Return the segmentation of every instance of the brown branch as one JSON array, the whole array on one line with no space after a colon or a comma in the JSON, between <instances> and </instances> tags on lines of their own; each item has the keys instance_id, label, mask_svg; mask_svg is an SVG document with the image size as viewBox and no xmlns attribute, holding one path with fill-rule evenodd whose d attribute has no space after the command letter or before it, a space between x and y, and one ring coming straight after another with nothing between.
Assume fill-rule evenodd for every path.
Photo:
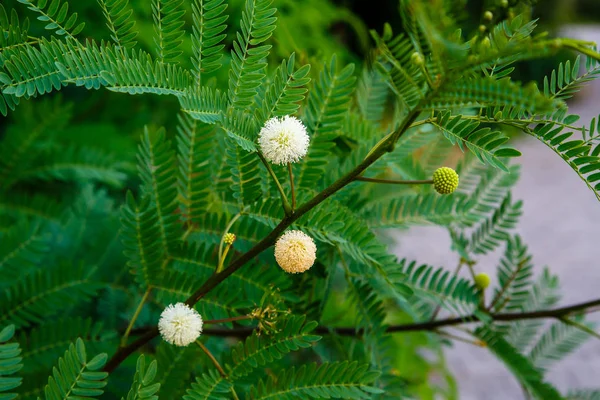
<instances>
[{"instance_id":1,"label":"brown branch","mask_svg":"<svg viewBox=\"0 0 600 400\"><path fill-rule=\"evenodd\" d=\"M596 307L600 306L600 299L599 299L555 309L518 313L505 313L489 314L490 319L497 322L507 322L524 320L553 318L561 320L565 317L569 315L587 311ZM474 314L463 317L450 318L431 321L405 324L389 326L385 332L392 333L418 331L433 331L443 327L453 326L476 322L480 322L478 318ZM207 328L203 330L203 334L212 336L233 337L243 338L249 336L257 327L238 327L233 329L223 328ZM363 330L352 327L332 327L320 326L315 329L315 333L320 334L335 334L343 336L360 336ZM138 329L131 333L140 333L143 331Z\"/></svg>"}]
</instances>

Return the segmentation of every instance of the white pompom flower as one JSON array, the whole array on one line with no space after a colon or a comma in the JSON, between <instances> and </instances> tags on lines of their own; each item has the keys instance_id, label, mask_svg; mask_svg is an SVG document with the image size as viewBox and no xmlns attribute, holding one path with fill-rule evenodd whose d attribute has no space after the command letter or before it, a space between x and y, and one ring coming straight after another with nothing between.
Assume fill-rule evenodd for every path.
<instances>
[{"instance_id":1,"label":"white pompom flower","mask_svg":"<svg viewBox=\"0 0 600 400\"><path fill-rule=\"evenodd\" d=\"M158 325L159 332L164 340L169 343L178 346L186 346L195 341L202 334L203 320L199 313L194 309L183 303L178 303L167 306L161 314Z\"/></svg>"},{"instance_id":2,"label":"white pompom flower","mask_svg":"<svg viewBox=\"0 0 600 400\"><path fill-rule=\"evenodd\" d=\"M306 129L303 123L298 119L292 116L285 116L281 118L272 118L267 121L259 134L259 145L264 156L269 162L279 165L296 162L305 156L307 152L309 144L309 137Z\"/></svg>"},{"instance_id":3,"label":"white pompom flower","mask_svg":"<svg viewBox=\"0 0 600 400\"><path fill-rule=\"evenodd\" d=\"M283 270L289 273L301 273L306 271L312 267L316 259L316 253L317 249L315 243L312 238L301 231L295 230L290 230L282 235L275 244L275 257L278 264Z\"/></svg>"}]
</instances>

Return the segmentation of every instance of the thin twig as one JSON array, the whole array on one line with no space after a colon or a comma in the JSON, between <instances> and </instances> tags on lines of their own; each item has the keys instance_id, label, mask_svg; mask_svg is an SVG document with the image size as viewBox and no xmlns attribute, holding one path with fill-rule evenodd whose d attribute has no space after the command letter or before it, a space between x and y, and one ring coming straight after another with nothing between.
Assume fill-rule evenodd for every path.
<instances>
[{"instance_id":1,"label":"thin twig","mask_svg":"<svg viewBox=\"0 0 600 400\"><path fill-rule=\"evenodd\" d=\"M281 197L284 210L286 216L288 216L292 213L292 209L286 196L282 186L269 163L264 157L259 150L257 153L260 159L266 168L268 172L274 181L277 187Z\"/></svg>"},{"instance_id":2,"label":"thin twig","mask_svg":"<svg viewBox=\"0 0 600 400\"><path fill-rule=\"evenodd\" d=\"M585 325L572 320L565 316L561 316L563 317L558 317L559 320L566 324L574 327L586 333L599 339L600 339L600 334L599 334L595 331L589 327Z\"/></svg>"},{"instance_id":3,"label":"thin twig","mask_svg":"<svg viewBox=\"0 0 600 400\"><path fill-rule=\"evenodd\" d=\"M121 340L120 347L123 347L127 345L127 340L136 321L139 316L144 305L151 291L151 287L148 287L138 305Z\"/></svg>"},{"instance_id":4,"label":"thin twig","mask_svg":"<svg viewBox=\"0 0 600 400\"><path fill-rule=\"evenodd\" d=\"M242 316L239 316L228 318L213 320L204 321L204 325L217 324L237 321L244 320L252 319L255 318L251 315L246 315Z\"/></svg>"},{"instance_id":5,"label":"thin twig","mask_svg":"<svg viewBox=\"0 0 600 400\"><path fill-rule=\"evenodd\" d=\"M292 203L291 208L292 206L292 211L295 210L296 206L296 196L294 184L294 179L292 167L291 163L288 163L288 170L290 182L291 190Z\"/></svg>"},{"instance_id":6,"label":"thin twig","mask_svg":"<svg viewBox=\"0 0 600 400\"><path fill-rule=\"evenodd\" d=\"M224 379L227 379L227 376L225 372L219 363L213 355L205 345L198 340L195 341L198 345L209 358L217 369L221 375ZM239 400L239 399L236 392L233 386L231 386L231 389L232 395L235 400Z\"/></svg>"},{"instance_id":7,"label":"thin twig","mask_svg":"<svg viewBox=\"0 0 600 400\"><path fill-rule=\"evenodd\" d=\"M536 319L546 319L550 318L559 319L591 309L600 306L600 299L590 301L560 308L520 313L505 313L489 314L489 318L494 321L509 322ZM466 316L442 319L434 321L419 322L389 326L385 332L392 333L423 331L434 331L440 328L447 327L454 327L470 323L480 322L479 318L474 314ZM221 328L207 328L203 330L203 334L215 336L236 337L245 337L250 335L257 327L238 327L233 329ZM336 327L318 326L314 332L318 334L335 334L345 336L359 336L363 334L364 330L353 327Z\"/></svg>"},{"instance_id":8,"label":"thin twig","mask_svg":"<svg viewBox=\"0 0 600 400\"><path fill-rule=\"evenodd\" d=\"M433 180L390 180L384 179L370 178L359 176L355 178L356 181L360 181L373 183L388 184L404 184L408 185L419 184L433 184Z\"/></svg>"},{"instance_id":9,"label":"thin twig","mask_svg":"<svg viewBox=\"0 0 600 400\"><path fill-rule=\"evenodd\" d=\"M472 340L459 336L450 333L442 330L435 330L434 332L439 335L442 336L446 337L453 340L458 341L479 347L486 347L486 343L480 340Z\"/></svg>"}]
</instances>

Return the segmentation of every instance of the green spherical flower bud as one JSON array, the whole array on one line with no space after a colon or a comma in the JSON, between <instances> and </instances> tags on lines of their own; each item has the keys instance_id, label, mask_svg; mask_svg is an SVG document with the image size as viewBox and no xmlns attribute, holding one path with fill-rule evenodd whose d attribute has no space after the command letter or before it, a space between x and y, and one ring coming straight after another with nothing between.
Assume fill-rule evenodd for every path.
<instances>
[{"instance_id":1,"label":"green spherical flower bud","mask_svg":"<svg viewBox=\"0 0 600 400\"><path fill-rule=\"evenodd\" d=\"M481 42L481 45L482 47L487 49L491 47L491 43L489 37L485 37Z\"/></svg>"},{"instance_id":2,"label":"green spherical flower bud","mask_svg":"<svg viewBox=\"0 0 600 400\"><path fill-rule=\"evenodd\" d=\"M448 194L453 193L457 189L459 182L459 177L457 173L451 168L447 167L441 167L436 170L433 174L433 184L436 191L441 194Z\"/></svg>"},{"instance_id":3,"label":"green spherical flower bud","mask_svg":"<svg viewBox=\"0 0 600 400\"><path fill-rule=\"evenodd\" d=\"M508 0L501 0L500 3L501 6L505 8L508 7L509 3Z\"/></svg>"},{"instance_id":4,"label":"green spherical flower bud","mask_svg":"<svg viewBox=\"0 0 600 400\"><path fill-rule=\"evenodd\" d=\"M414 52L411 56L411 60L415 65L420 66L424 64L424 57L418 52Z\"/></svg>"},{"instance_id":5,"label":"green spherical flower bud","mask_svg":"<svg viewBox=\"0 0 600 400\"><path fill-rule=\"evenodd\" d=\"M487 27L486 26L482 24L482 25L479 26L479 30L481 34L482 32L482 34L486 32Z\"/></svg>"},{"instance_id":6,"label":"green spherical flower bud","mask_svg":"<svg viewBox=\"0 0 600 400\"><path fill-rule=\"evenodd\" d=\"M488 274L484 273L480 273L475 276L475 283L477 288L481 290L483 290L487 288L490 284L491 280Z\"/></svg>"},{"instance_id":7,"label":"green spherical flower bud","mask_svg":"<svg viewBox=\"0 0 600 400\"><path fill-rule=\"evenodd\" d=\"M490 11L485 11L483 15L483 18L484 20L489 22L490 21L493 19L493 13Z\"/></svg>"}]
</instances>

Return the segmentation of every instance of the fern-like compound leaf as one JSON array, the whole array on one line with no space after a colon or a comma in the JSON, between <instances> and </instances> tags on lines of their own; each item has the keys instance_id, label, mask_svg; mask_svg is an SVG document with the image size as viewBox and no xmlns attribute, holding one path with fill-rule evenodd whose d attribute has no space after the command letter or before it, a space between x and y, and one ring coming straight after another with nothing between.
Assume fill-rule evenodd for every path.
<instances>
[{"instance_id":1,"label":"fern-like compound leaf","mask_svg":"<svg viewBox=\"0 0 600 400\"><path fill-rule=\"evenodd\" d=\"M69 7L67 2L61 2L61 0L51 0L49 3L48 0L17 0L21 3L25 5L31 10L39 14L37 19L45 23L45 29L54 31L59 36L65 36L72 39L83 30L85 23L77 23L78 14L74 13L70 14L68 11Z\"/></svg>"},{"instance_id":2,"label":"fern-like compound leaf","mask_svg":"<svg viewBox=\"0 0 600 400\"><path fill-rule=\"evenodd\" d=\"M183 27L185 23L183 19L185 12L183 8L183 0L153 0L152 5L155 35L154 40L157 49L158 61L166 63L175 62L182 53L180 48L183 41L184 32Z\"/></svg>"},{"instance_id":3,"label":"fern-like compound leaf","mask_svg":"<svg viewBox=\"0 0 600 400\"><path fill-rule=\"evenodd\" d=\"M296 317L292 316L284 321L280 326L280 329L274 335L259 335L255 333L246 339L244 343L240 343L232 350L231 357L231 361L225 367L228 377L233 380L247 375L256 368L265 366L293 351L309 347L321 337L311 333L317 326L317 322L306 322L305 317Z\"/></svg>"},{"instance_id":4,"label":"fern-like compound leaf","mask_svg":"<svg viewBox=\"0 0 600 400\"><path fill-rule=\"evenodd\" d=\"M329 63L325 65L319 74L319 78L311 89L308 99L308 103L304 117L310 138L310 143L307 154L295 172L300 188L315 188L315 182L319 182L330 159L331 149L334 145L333 139L337 136L344 120L344 116L348 110L356 79L353 75L355 65L349 64L338 72L337 59L334 54Z\"/></svg>"},{"instance_id":5,"label":"fern-like compound leaf","mask_svg":"<svg viewBox=\"0 0 600 400\"><path fill-rule=\"evenodd\" d=\"M235 109L242 109L251 105L256 91L263 82L265 75L266 59L272 46L263 44L272 34L275 29L276 17L273 16L277 10L271 7L272 0L246 0L241 21L241 32L237 33L231 54L232 58L229 74L229 87L228 96L230 105Z\"/></svg>"},{"instance_id":6,"label":"fern-like compound leaf","mask_svg":"<svg viewBox=\"0 0 600 400\"><path fill-rule=\"evenodd\" d=\"M101 285L91 278L94 270L86 266L80 266L68 264L60 264L50 268L41 269L24 277L6 290L0 294L0 324L9 322L19 326L27 326L44 321L46 319L64 312L65 304L82 304L96 294ZM35 297L30 295L36 293Z\"/></svg>"},{"instance_id":7,"label":"fern-like compound leaf","mask_svg":"<svg viewBox=\"0 0 600 400\"><path fill-rule=\"evenodd\" d=\"M131 387L126 398L122 398L122 400L156 400L159 398L156 394L159 390L162 384L158 383L152 383L155 379L157 372L157 361L155 360L148 365L146 365L145 355L141 354L138 358L136 365L136 370Z\"/></svg>"},{"instance_id":8,"label":"fern-like compound leaf","mask_svg":"<svg viewBox=\"0 0 600 400\"><path fill-rule=\"evenodd\" d=\"M48 377L48 384L44 387L45 400L67 400L75 398L83 400L101 396L104 392L102 389L106 386L107 382L108 373L100 371L105 364L108 358L106 353L102 353L89 360L87 359L86 350L83 340L80 338L76 340L75 344L71 343L68 349L58 361L57 366L53 368L52 376Z\"/></svg>"},{"instance_id":9,"label":"fern-like compound leaf","mask_svg":"<svg viewBox=\"0 0 600 400\"><path fill-rule=\"evenodd\" d=\"M135 40L138 33L135 29L135 21L132 19L133 11L129 5L129 0L97 0L107 21L106 24L111 33L111 39L120 47L127 49L134 48L137 42Z\"/></svg>"},{"instance_id":10,"label":"fern-like compound leaf","mask_svg":"<svg viewBox=\"0 0 600 400\"><path fill-rule=\"evenodd\" d=\"M227 27L226 22L229 16L224 13L228 5L226 0L195 0L192 4L192 19L193 23L192 32L192 36L194 75L199 86L202 82L202 77L218 70L222 64L223 50L225 46L222 43L226 36L225 31Z\"/></svg>"},{"instance_id":11,"label":"fern-like compound leaf","mask_svg":"<svg viewBox=\"0 0 600 400\"><path fill-rule=\"evenodd\" d=\"M281 64L274 73L274 77L272 82L267 89L260 108L257 112L257 118L259 122L263 122L275 116L276 117L295 114L304 98L307 91L305 87L310 81L309 73L310 69L309 63L295 70L295 53L292 53L288 60L283 60Z\"/></svg>"},{"instance_id":12,"label":"fern-like compound leaf","mask_svg":"<svg viewBox=\"0 0 600 400\"><path fill-rule=\"evenodd\" d=\"M543 375L531 363L527 358L522 355L499 334L487 328L481 328L476 331L476 334L487 346L507 367L519 380L524 387L539 400L560 400L563 398L556 389L543 380Z\"/></svg>"},{"instance_id":13,"label":"fern-like compound leaf","mask_svg":"<svg viewBox=\"0 0 600 400\"><path fill-rule=\"evenodd\" d=\"M469 149L482 163L486 163L508 172L508 169L502 161L503 157L513 157L520 156L521 153L515 149L502 147L508 141L508 137L499 131L494 131L490 128L479 128L480 122L476 119L468 119L458 115L451 117L451 112L447 112L439 116L438 120L432 124L440 129L446 138L453 144L458 144L461 149L465 147Z\"/></svg>"},{"instance_id":14,"label":"fern-like compound leaf","mask_svg":"<svg viewBox=\"0 0 600 400\"><path fill-rule=\"evenodd\" d=\"M375 394L383 393L380 389L369 385L379 376L379 372L368 371L368 365L355 362L340 362L338 363L326 363L319 365L313 363L309 364L304 364L298 369L292 368L278 373L276 377L270 377L266 381L260 380L251 390L252 399L258 400L275 398L284 400L288 399L324 397L338 399L370 399Z\"/></svg>"},{"instance_id":15,"label":"fern-like compound leaf","mask_svg":"<svg viewBox=\"0 0 600 400\"><path fill-rule=\"evenodd\" d=\"M21 350L18 342L8 343L13 338L15 331L15 325L9 325L0 330L0 360L3 360L0 364L0 398L4 400L11 400L17 398L18 394L9 392L21 385L22 381L21 377L11 376L13 375L21 370L23 366L22 361Z\"/></svg>"},{"instance_id":16,"label":"fern-like compound leaf","mask_svg":"<svg viewBox=\"0 0 600 400\"><path fill-rule=\"evenodd\" d=\"M496 291L493 301L495 311L505 310L512 311L520 311L524 304L524 299L527 298L531 283L531 278L533 269L533 265L531 261L531 256L528 252L528 248L523 243L519 236L509 237L506 243L506 248L504 256L500 261L498 268L498 277L499 287Z\"/></svg>"},{"instance_id":17,"label":"fern-like compound leaf","mask_svg":"<svg viewBox=\"0 0 600 400\"><path fill-rule=\"evenodd\" d=\"M215 127L195 120L186 114L182 114L178 116L179 121L177 139L178 155L178 188L180 211L183 221L196 221L205 213L210 201L212 177L209 166L211 161L212 149L214 143Z\"/></svg>"}]
</instances>

